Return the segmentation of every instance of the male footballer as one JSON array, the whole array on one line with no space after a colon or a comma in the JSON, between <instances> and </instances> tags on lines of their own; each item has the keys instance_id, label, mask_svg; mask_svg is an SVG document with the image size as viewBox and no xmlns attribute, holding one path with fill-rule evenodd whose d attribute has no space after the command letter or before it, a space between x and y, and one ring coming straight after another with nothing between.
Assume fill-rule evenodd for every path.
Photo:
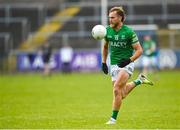
<instances>
[{"instance_id":1,"label":"male footballer","mask_svg":"<svg viewBox=\"0 0 180 130\"><path fill-rule=\"evenodd\" d=\"M109 14L109 26L105 29L107 29L107 34L105 38L105 42L103 46L102 59L102 69L105 74L108 74L108 68L106 62L107 57L108 53L108 49L110 52L110 74L112 78L113 92L112 114L109 120L106 124L115 124L122 102L122 98L123 99L137 86L141 84L147 84L152 85L152 82L147 79L144 75L140 74L137 79L132 82L128 82L128 80L133 73L134 69L134 61L140 57L143 51L143 50L138 40L138 38L136 34L132 29L127 26L123 24L125 20L125 13L122 7L114 7L110 9Z\"/></svg>"}]
</instances>

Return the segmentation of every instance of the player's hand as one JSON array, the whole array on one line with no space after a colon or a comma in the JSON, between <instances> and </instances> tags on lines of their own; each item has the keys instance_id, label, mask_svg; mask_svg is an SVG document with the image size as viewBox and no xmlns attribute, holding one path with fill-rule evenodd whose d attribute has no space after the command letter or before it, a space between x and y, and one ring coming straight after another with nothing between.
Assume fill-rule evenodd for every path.
<instances>
[{"instance_id":1,"label":"player's hand","mask_svg":"<svg viewBox=\"0 0 180 130\"><path fill-rule=\"evenodd\" d=\"M130 63L131 63L131 59L130 58L128 59L122 59L122 63L121 61L118 65L117 63L118 67L124 68L122 67L124 67Z\"/></svg>"},{"instance_id":2,"label":"player's hand","mask_svg":"<svg viewBox=\"0 0 180 130\"><path fill-rule=\"evenodd\" d=\"M108 74L108 67L106 63L102 63L102 71L105 73L103 74Z\"/></svg>"}]
</instances>

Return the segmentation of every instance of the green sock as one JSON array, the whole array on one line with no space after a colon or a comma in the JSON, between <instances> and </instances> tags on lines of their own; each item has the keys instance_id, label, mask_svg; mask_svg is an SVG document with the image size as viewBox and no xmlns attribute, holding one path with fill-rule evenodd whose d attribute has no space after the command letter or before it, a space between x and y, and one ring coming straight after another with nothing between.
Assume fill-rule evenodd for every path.
<instances>
[{"instance_id":1,"label":"green sock","mask_svg":"<svg viewBox=\"0 0 180 130\"><path fill-rule=\"evenodd\" d=\"M111 117L116 120L117 116L119 111L115 110L112 111L112 116Z\"/></svg>"},{"instance_id":2,"label":"green sock","mask_svg":"<svg viewBox=\"0 0 180 130\"><path fill-rule=\"evenodd\" d=\"M137 79L133 81L135 84L135 86L137 86L141 84L141 81L138 79Z\"/></svg>"}]
</instances>

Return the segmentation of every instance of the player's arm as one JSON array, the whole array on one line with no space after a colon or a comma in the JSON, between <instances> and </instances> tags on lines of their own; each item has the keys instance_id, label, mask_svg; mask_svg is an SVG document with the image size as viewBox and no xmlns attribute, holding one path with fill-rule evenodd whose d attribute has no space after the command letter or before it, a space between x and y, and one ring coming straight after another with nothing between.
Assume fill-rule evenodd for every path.
<instances>
[{"instance_id":1,"label":"player's arm","mask_svg":"<svg viewBox=\"0 0 180 130\"><path fill-rule=\"evenodd\" d=\"M156 43L154 42L152 42L151 51L152 52L156 51Z\"/></svg>"},{"instance_id":2,"label":"player's arm","mask_svg":"<svg viewBox=\"0 0 180 130\"><path fill-rule=\"evenodd\" d=\"M134 31L132 31L130 37L130 42L132 46L135 51L135 53L130 57L126 59L122 59L122 61L117 65L122 68L123 67L124 67L130 63L134 61L139 57L140 57L141 53L142 55L143 50L140 44L137 36Z\"/></svg>"},{"instance_id":3,"label":"player's arm","mask_svg":"<svg viewBox=\"0 0 180 130\"><path fill-rule=\"evenodd\" d=\"M102 48L102 71L106 74L108 74L108 68L106 62L107 57L108 53L108 43L109 42L105 41Z\"/></svg>"},{"instance_id":4,"label":"player's arm","mask_svg":"<svg viewBox=\"0 0 180 130\"><path fill-rule=\"evenodd\" d=\"M136 60L136 59L140 57L143 52L143 50L139 42L137 42L132 45L132 46L135 51L135 52L132 57L130 57L131 62Z\"/></svg>"},{"instance_id":5,"label":"player's arm","mask_svg":"<svg viewBox=\"0 0 180 130\"><path fill-rule=\"evenodd\" d=\"M106 63L106 61L108 53L108 42L106 40L103 45L102 52L102 63Z\"/></svg>"},{"instance_id":6,"label":"player's arm","mask_svg":"<svg viewBox=\"0 0 180 130\"><path fill-rule=\"evenodd\" d=\"M137 43L132 44L132 46L135 51L135 52L131 57L127 59L123 59L123 61L117 65L120 67L124 67L130 63L134 61L141 56L141 55L143 51L143 50L139 42L135 42Z\"/></svg>"}]
</instances>

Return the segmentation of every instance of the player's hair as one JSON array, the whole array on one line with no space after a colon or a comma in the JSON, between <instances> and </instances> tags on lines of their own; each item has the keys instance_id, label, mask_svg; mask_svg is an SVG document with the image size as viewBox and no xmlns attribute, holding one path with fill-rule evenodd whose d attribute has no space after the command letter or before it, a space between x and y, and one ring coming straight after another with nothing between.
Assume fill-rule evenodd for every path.
<instances>
[{"instance_id":1,"label":"player's hair","mask_svg":"<svg viewBox=\"0 0 180 130\"><path fill-rule=\"evenodd\" d=\"M124 22L125 20L125 12L122 6L118 6L120 7L112 7L109 12L109 13L115 11L116 11L118 15L122 17L122 20L120 21Z\"/></svg>"}]
</instances>

